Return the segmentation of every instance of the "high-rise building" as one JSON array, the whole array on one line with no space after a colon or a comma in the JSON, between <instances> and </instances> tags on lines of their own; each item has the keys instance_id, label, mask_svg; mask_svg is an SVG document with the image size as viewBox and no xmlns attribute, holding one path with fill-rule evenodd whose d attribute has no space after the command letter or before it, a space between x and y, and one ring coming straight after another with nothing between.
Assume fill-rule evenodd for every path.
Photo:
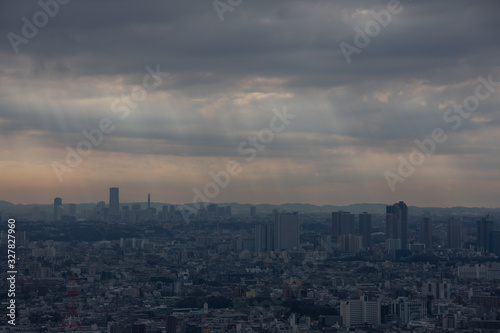
<instances>
[{"instance_id":1,"label":"high-rise building","mask_svg":"<svg viewBox=\"0 0 500 333\"><path fill-rule=\"evenodd\" d=\"M372 231L371 222L371 214L364 212L363 214L359 214L359 235L363 237L363 248L370 248L371 246L371 235Z\"/></svg>"},{"instance_id":2,"label":"high-rise building","mask_svg":"<svg viewBox=\"0 0 500 333\"><path fill-rule=\"evenodd\" d=\"M395 204L394 207L395 214L397 218L399 225L399 230L401 241L401 245L403 249L407 249L408 247L408 208L406 204L402 201L399 201L401 202Z\"/></svg>"},{"instance_id":3,"label":"high-rise building","mask_svg":"<svg viewBox=\"0 0 500 333\"><path fill-rule=\"evenodd\" d=\"M169 215L168 208L168 204L167 206L166 204L162 206L162 216L163 220L167 220Z\"/></svg>"},{"instance_id":4,"label":"high-rise building","mask_svg":"<svg viewBox=\"0 0 500 333\"><path fill-rule=\"evenodd\" d=\"M401 322L405 324L411 321L415 321L420 320L426 318L427 309L427 305L425 300L414 300L403 297L398 297L397 299L392 301L390 307L390 311L393 315L397 315L401 321Z\"/></svg>"},{"instance_id":5,"label":"high-rise building","mask_svg":"<svg viewBox=\"0 0 500 333\"><path fill-rule=\"evenodd\" d=\"M60 216L58 216L59 208L60 207L62 206L62 200L60 197L56 197L55 199L54 197L53 212L53 219L55 220L59 220L60 218Z\"/></svg>"},{"instance_id":6,"label":"high-rise building","mask_svg":"<svg viewBox=\"0 0 500 333\"><path fill-rule=\"evenodd\" d=\"M362 311L362 300L347 300L345 301L341 301L340 308L340 315L342 318L343 326L346 327L360 326L363 324Z\"/></svg>"},{"instance_id":7,"label":"high-rise building","mask_svg":"<svg viewBox=\"0 0 500 333\"><path fill-rule=\"evenodd\" d=\"M267 251L272 251L276 249L277 243L277 239L275 242L275 235L279 219L279 214L277 210L273 210L273 219L268 221L266 227L266 231L267 235L266 238L267 246L266 244Z\"/></svg>"},{"instance_id":8,"label":"high-rise building","mask_svg":"<svg viewBox=\"0 0 500 333\"><path fill-rule=\"evenodd\" d=\"M175 211L176 209L175 205L170 205L169 211L169 215L170 219L174 219L175 215Z\"/></svg>"},{"instance_id":9,"label":"high-rise building","mask_svg":"<svg viewBox=\"0 0 500 333\"><path fill-rule=\"evenodd\" d=\"M361 299L356 299L341 301L340 308L340 313L344 327L350 327L366 325L381 325L381 306L379 300L369 300L367 296L364 295L359 298Z\"/></svg>"},{"instance_id":10,"label":"high-rise building","mask_svg":"<svg viewBox=\"0 0 500 333\"><path fill-rule=\"evenodd\" d=\"M332 239L337 240L339 235L340 235L340 219L339 212L332 212L332 219L331 217L332 223L332 228L331 233Z\"/></svg>"},{"instance_id":11,"label":"high-rise building","mask_svg":"<svg viewBox=\"0 0 500 333\"><path fill-rule=\"evenodd\" d=\"M425 248L428 250L432 249L432 228L431 219L427 217L424 217L421 221L421 235L420 240L421 238L421 243L425 244Z\"/></svg>"},{"instance_id":12,"label":"high-rise building","mask_svg":"<svg viewBox=\"0 0 500 333\"><path fill-rule=\"evenodd\" d=\"M400 239L401 243L401 249L408 249L408 208L404 201L401 201L391 206L386 206L386 239Z\"/></svg>"},{"instance_id":13,"label":"high-rise building","mask_svg":"<svg viewBox=\"0 0 500 333\"><path fill-rule=\"evenodd\" d=\"M489 234L493 231L494 227L493 220L488 220L486 217L482 219L477 221L477 243L478 247L481 252L488 252L490 248L490 236Z\"/></svg>"},{"instance_id":14,"label":"high-rise building","mask_svg":"<svg viewBox=\"0 0 500 333\"><path fill-rule=\"evenodd\" d=\"M266 252L272 250L266 246L268 245L267 238L267 231L268 225L257 224L255 228L255 251L258 252Z\"/></svg>"},{"instance_id":15,"label":"high-rise building","mask_svg":"<svg viewBox=\"0 0 500 333\"><path fill-rule=\"evenodd\" d=\"M150 193L148 193L148 198L147 207L145 215L145 218L150 220L156 218L156 208L152 207L151 206L151 200Z\"/></svg>"},{"instance_id":16,"label":"high-rise building","mask_svg":"<svg viewBox=\"0 0 500 333\"><path fill-rule=\"evenodd\" d=\"M374 325L381 325L381 308L379 300L369 300L366 295L360 297L362 301L362 312L363 324Z\"/></svg>"},{"instance_id":17,"label":"high-rise building","mask_svg":"<svg viewBox=\"0 0 500 333\"><path fill-rule=\"evenodd\" d=\"M64 216L65 218L66 212L65 208L62 205L57 207L57 220L62 220L66 221L66 219L62 217Z\"/></svg>"},{"instance_id":18,"label":"high-rise building","mask_svg":"<svg viewBox=\"0 0 500 333\"><path fill-rule=\"evenodd\" d=\"M442 329L444 329L447 331L452 330L454 331L457 327L458 318L458 314L451 314L451 313L444 316L443 315L442 324Z\"/></svg>"},{"instance_id":19,"label":"high-rise building","mask_svg":"<svg viewBox=\"0 0 500 333\"><path fill-rule=\"evenodd\" d=\"M278 241L278 229L280 218L280 214L278 210L274 208L273 213L273 215L274 219L268 225L268 244L270 241L271 245L272 246L268 247L275 251L279 250Z\"/></svg>"},{"instance_id":20,"label":"high-rise building","mask_svg":"<svg viewBox=\"0 0 500 333\"><path fill-rule=\"evenodd\" d=\"M448 243L447 241L448 248L454 249L458 249L461 248L461 225L462 221L461 217L455 216L453 216L448 218L447 225L447 235Z\"/></svg>"},{"instance_id":21,"label":"high-rise building","mask_svg":"<svg viewBox=\"0 0 500 333\"><path fill-rule=\"evenodd\" d=\"M299 235L300 225L299 214L296 212L292 213L278 214L277 228L275 225L275 232L274 236L276 245L274 250L284 250L299 249Z\"/></svg>"},{"instance_id":22,"label":"high-rise building","mask_svg":"<svg viewBox=\"0 0 500 333\"><path fill-rule=\"evenodd\" d=\"M122 213L121 215L123 220L129 220L130 218L130 213L129 206L123 206L122 209Z\"/></svg>"},{"instance_id":23,"label":"high-rise building","mask_svg":"<svg viewBox=\"0 0 500 333\"><path fill-rule=\"evenodd\" d=\"M399 226L397 222L397 217L395 214L394 210L394 206L386 206L386 239L399 239Z\"/></svg>"},{"instance_id":24,"label":"high-rise building","mask_svg":"<svg viewBox=\"0 0 500 333\"><path fill-rule=\"evenodd\" d=\"M363 237L361 236L350 234L343 234L338 237L337 245L338 243L338 249L343 252L348 253L356 253L360 251L363 246Z\"/></svg>"},{"instance_id":25,"label":"high-rise building","mask_svg":"<svg viewBox=\"0 0 500 333\"><path fill-rule=\"evenodd\" d=\"M493 253L497 255L500 255L500 231L491 231L489 234L489 247L488 252Z\"/></svg>"},{"instance_id":26,"label":"high-rise building","mask_svg":"<svg viewBox=\"0 0 500 333\"><path fill-rule=\"evenodd\" d=\"M115 217L120 215L119 200L119 188L115 187L113 187L109 189L109 209L108 214L111 218L111 216Z\"/></svg>"},{"instance_id":27,"label":"high-rise building","mask_svg":"<svg viewBox=\"0 0 500 333\"><path fill-rule=\"evenodd\" d=\"M339 211L337 212L332 212L332 238L337 239L340 235L349 234L354 234L354 214L347 212Z\"/></svg>"},{"instance_id":28,"label":"high-rise building","mask_svg":"<svg viewBox=\"0 0 500 333\"><path fill-rule=\"evenodd\" d=\"M388 250L399 250L402 248L401 245L401 239L397 238L388 238L385 243L387 251Z\"/></svg>"},{"instance_id":29,"label":"high-rise building","mask_svg":"<svg viewBox=\"0 0 500 333\"><path fill-rule=\"evenodd\" d=\"M447 282L434 281L426 283L422 287L422 294L426 295L431 296L435 299L450 299L451 295L451 285Z\"/></svg>"},{"instance_id":30,"label":"high-rise building","mask_svg":"<svg viewBox=\"0 0 500 333\"><path fill-rule=\"evenodd\" d=\"M128 214L129 214L129 219L136 222L140 220L142 213L141 205L137 203L133 203L131 207Z\"/></svg>"},{"instance_id":31,"label":"high-rise building","mask_svg":"<svg viewBox=\"0 0 500 333\"><path fill-rule=\"evenodd\" d=\"M257 207L253 206L251 207L250 208L250 217L255 217L256 215L256 208Z\"/></svg>"}]
</instances>

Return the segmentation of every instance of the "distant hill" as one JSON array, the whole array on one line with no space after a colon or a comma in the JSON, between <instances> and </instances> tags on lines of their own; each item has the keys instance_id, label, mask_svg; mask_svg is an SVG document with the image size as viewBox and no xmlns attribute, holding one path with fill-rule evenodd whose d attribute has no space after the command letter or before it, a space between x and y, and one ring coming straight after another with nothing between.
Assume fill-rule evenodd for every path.
<instances>
[{"instance_id":1,"label":"distant hill","mask_svg":"<svg viewBox=\"0 0 500 333\"><path fill-rule=\"evenodd\" d=\"M327 213L340 210L357 214L365 212L373 214L385 214L387 204L376 204L364 203L347 205L343 206L329 205L318 206L310 204L302 204L298 203L277 205L261 204L256 205L231 203L227 204L224 203L220 206L230 205L234 213L249 214L250 206L256 206L258 214L267 213L271 213L274 208L280 211L296 211L306 213ZM491 215L500 215L500 208L465 207L458 206L456 207L425 207L409 206L409 214L415 216L420 216L429 213L433 216L466 215L485 215L487 212Z\"/></svg>"},{"instance_id":2,"label":"distant hill","mask_svg":"<svg viewBox=\"0 0 500 333\"><path fill-rule=\"evenodd\" d=\"M0 208L6 207L10 207L15 205L14 204L10 202L4 201L0 201Z\"/></svg>"},{"instance_id":3,"label":"distant hill","mask_svg":"<svg viewBox=\"0 0 500 333\"><path fill-rule=\"evenodd\" d=\"M347 211L356 214L367 212L373 214L385 214L385 208L387 204L381 204L363 203L340 206L334 205L324 205L320 206L311 204L295 203L288 203L279 205L239 203L232 202L230 203L217 203L218 206L230 206L234 215L249 215L250 211L250 207L255 206L257 210L257 215L270 214L274 210L290 212L295 211L303 213L327 213L340 210ZM409 213L413 216L421 216L428 212L432 216L447 216L451 215L472 216L480 216L489 213L492 218L496 215L500 216L500 208L463 207L459 206L453 207L425 207L409 206ZM32 209L36 207L50 215L53 209L52 204L16 204L6 201L0 201L0 215L4 218L10 215L19 215L30 216ZM91 209L95 207L96 203L81 203L77 205L77 211ZM156 208L159 213L165 203L152 202L151 207ZM144 210L147 206L147 202L138 202ZM137 202L132 203L120 203L121 206L129 205L129 207ZM68 203L62 205L68 209Z\"/></svg>"}]
</instances>

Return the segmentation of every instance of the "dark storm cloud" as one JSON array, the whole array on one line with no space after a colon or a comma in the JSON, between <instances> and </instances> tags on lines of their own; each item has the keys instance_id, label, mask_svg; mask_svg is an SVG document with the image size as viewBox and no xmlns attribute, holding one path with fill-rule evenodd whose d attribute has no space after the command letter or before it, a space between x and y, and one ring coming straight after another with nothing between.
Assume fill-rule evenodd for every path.
<instances>
[{"instance_id":1,"label":"dark storm cloud","mask_svg":"<svg viewBox=\"0 0 500 333\"><path fill-rule=\"evenodd\" d=\"M110 117L117 127L95 150L142 155L212 156L239 157L236 146L268 125L273 108L287 107L297 118L260 154L265 158L291 158L316 160L315 170L325 170L336 161L345 161L351 154L369 159L375 154L406 154L413 148L415 139L427 138L435 127L445 128L451 138L436 151L437 155L458 156L465 153L491 153L497 145L486 137L474 142L483 132L494 133L500 127L498 91L480 104L480 108L455 131L442 119L446 109L472 95L480 77L487 77L491 72L495 81L500 81L498 1L462 1L446 2L424 1L401 1L402 9L359 54L351 54L352 63L348 64L339 46L343 42L354 45L355 27L362 29L374 18L369 12L387 9L388 1L350 1L334 2L323 0L274 2L245 0L231 12L225 12L222 23L211 1L149 1L140 3L119 1L73 1L59 7L59 12L25 44L19 44L19 54L15 54L7 36L10 31L21 35L22 17L31 18L41 8L37 2L1 2L0 7L0 28L3 37L0 42L0 134L11 139L24 135L34 137L47 148L75 147L82 138L81 131L95 129L103 117ZM147 66L156 66L171 74L122 120L111 109L112 101L130 93L132 86L141 85ZM459 165L466 170L475 168L472 162ZM354 179L354 175L343 175L344 179Z\"/></svg>"},{"instance_id":2,"label":"dark storm cloud","mask_svg":"<svg viewBox=\"0 0 500 333\"><path fill-rule=\"evenodd\" d=\"M429 2L418 4L403 3L405 8L356 59L357 66L347 66L338 46L341 41L352 42L354 22L342 17L351 15L357 9L384 9L387 2L367 3L330 3L319 1L308 4L299 1L287 2L287 6L262 2L247 2L226 15L229 19L220 23L213 8L209 2L149 2L139 4L108 2L72 2L61 7L59 13L26 45L21 45L22 53L35 56L43 62L75 56L84 58L70 61L71 68L76 74L131 73L141 61L164 59L176 71L209 71L231 73L235 75L264 73L268 75L298 75L328 73L332 75L347 74L352 78L369 74L390 77L397 71L419 72L452 65L449 60L457 60L468 54L478 54L495 45L494 41L498 39L494 14L495 2L462 2L451 7ZM40 8L19 3L2 11L2 21L7 31L20 31L20 16L28 16ZM8 41L4 39L2 45L4 52L12 51ZM359 23L360 28L371 16L366 14ZM68 70L62 65L61 71ZM405 59L414 63L405 63ZM396 59L403 62L394 63Z\"/></svg>"}]
</instances>

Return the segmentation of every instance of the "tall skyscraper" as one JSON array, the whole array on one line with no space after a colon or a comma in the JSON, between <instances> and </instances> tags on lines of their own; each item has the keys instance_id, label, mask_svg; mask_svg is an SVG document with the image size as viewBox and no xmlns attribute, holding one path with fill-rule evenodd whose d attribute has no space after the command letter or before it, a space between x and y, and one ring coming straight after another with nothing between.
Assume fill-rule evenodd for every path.
<instances>
[{"instance_id":1,"label":"tall skyscraper","mask_svg":"<svg viewBox=\"0 0 500 333\"><path fill-rule=\"evenodd\" d=\"M488 252L490 248L490 234L493 230L494 229L494 225L492 220L488 220L486 217L482 219L477 221L477 243L478 247L481 252Z\"/></svg>"},{"instance_id":2,"label":"tall skyscraper","mask_svg":"<svg viewBox=\"0 0 500 333\"><path fill-rule=\"evenodd\" d=\"M493 253L497 255L500 255L500 231L491 231L489 234L489 247L488 252Z\"/></svg>"},{"instance_id":3,"label":"tall skyscraper","mask_svg":"<svg viewBox=\"0 0 500 333\"><path fill-rule=\"evenodd\" d=\"M386 239L400 239L401 247L403 249L407 249L408 245L408 208L404 201L400 201L399 203L395 203L394 205L386 207Z\"/></svg>"},{"instance_id":4,"label":"tall skyscraper","mask_svg":"<svg viewBox=\"0 0 500 333\"><path fill-rule=\"evenodd\" d=\"M370 248L371 246L371 235L372 231L371 222L371 214L364 212L363 214L359 214L359 235L363 237L363 248Z\"/></svg>"},{"instance_id":5,"label":"tall skyscraper","mask_svg":"<svg viewBox=\"0 0 500 333\"><path fill-rule=\"evenodd\" d=\"M400 237L401 241L401 245L403 249L407 249L408 247L408 208L406 204L402 201L398 203L394 204L394 211L398 221Z\"/></svg>"},{"instance_id":6,"label":"tall skyscraper","mask_svg":"<svg viewBox=\"0 0 500 333\"><path fill-rule=\"evenodd\" d=\"M399 239L399 227L397 222L397 218L394 212L394 206L386 206L386 239Z\"/></svg>"},{"instance_id":7,"label":"tall skyscraper","mask_svg":"<svg viewBox=\"0 0 500 333\"><path fill-rule=\"evenodd\" d=\"M448 218L447 225L447 229L448 233L447 235L448 243L447 241L448 248L453 249L457 249L461 248L461 225L462 221L461 217L455 216L453 216Z\"/></svg>"},{"instance_id":8,"label":"tall skyscraper","mask_svg":"<svg viewBox=\"0 0 500 333\"><path fill-rule=\"evenodd\" d=\"M432 228L431 219L427 217L424 217L421 221L421 238L420 236L421 243L425 244L425 248L429 251L432 247Z\"/></svg>"},{"instance_id":9,"label":"tall skyscraper","mask_svg":"<svg viewBox=\"0 0 500 333\"><path fill-rule=\"evenodd\" d=\"M115 219L119 218L120 213L119 202L119 188L115 187L113 187L109 189L109 208L108 215L111 219Z\"/></svg>"},{"instance_id":10,"label":"tall skyscraper","mask_svg":"<svg viewBox=\"0 0 500 333\"><path fill-rule=\"evenodd\" d=\"M62 205L62 200L60 197L56 197L55 199L54 197L53 212L53 219L55 220L59 220L60 218L58 215L59 209Z\"/></svg>"},{"instance_id":11,"label":"tall skyscraper","mask_svg":"<svg viewBox=\"0 0 500 333\"><path fill-rule=\"evenodd\" d=\"M148 193L148 200L147 204L146 215L145 215L147 219L155 219L156 217L156 208L152 207L151 206L151 200L150 193Z\"/></svg>"},{"instance_id":12,"label":"tall skyscraper","mask_svg":"<svg viewBox=\"0 0 500 333\"><path fill-rule=\"evenodd\" d=\"M277 250L277 238L275 238L275 235L277 235L278 224L279 220L279 214L278 210L274 209L272 215L273 213L273 219L268 221L266 226L266 230L267 234L266 238L267 246L266 244L267 251L272 251Z\"/></svg>"},{"instance_id":13,"label":"tall skyscraper","mask_svg":"<svg viewBox=\"0 0 500 333\"><path fill-rule=\"evenodd\" d=\"M255 251L258 252L266 252L272 250L266 246L268 245L267 238L267 231L268 225L258 224L255 228Z\"/></svg>"},{"instance_id":14,"label":"tall skyscraper","mask_svg":"<svg viewBox=\"0 0 500 333\"><path fill-rule=\"evenodd\" d=\"M350 234L354 234L354 214L347 212L341 211L336 212L332 212L332 238L337 239L341 235Z\"/></svg>"},{"instance_id":15,"label":"tall skyscraper","mask_svg":"<svg viewBox=\"0 0 500 333\"><path fill-rule=\"evenodd\" d=\"M299 249L299 235L300 225L299 214L296 212L292 213L280 214L279 213L278 218L276 231L274 235L276 245L274 250L284 250Z\"/></svg>"},{"instance_id":16,"label":"tall skyscraper","mask_svg":"<svg viewBox=\"0 0 500 333\"><path fill-rule=\"evenodd\" d=\"M268 225L268 242L272 243L270 248L275 251L279 250L278 241L278 229L280 218L280 214L278 210L274 208L273 213L274 220Z\"/></svg>"}]
</instances>

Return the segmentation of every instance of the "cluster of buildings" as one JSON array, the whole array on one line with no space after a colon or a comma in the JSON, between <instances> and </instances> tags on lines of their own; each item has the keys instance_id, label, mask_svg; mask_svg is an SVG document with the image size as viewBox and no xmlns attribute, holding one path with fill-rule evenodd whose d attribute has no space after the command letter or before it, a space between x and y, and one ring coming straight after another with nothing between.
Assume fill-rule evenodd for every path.
<instances>
[{"instance_id":1,"label":"cluster of buildings","mask_svg":"<svg viewBox=\"0 0 500 333\"><path fill-rule=\"evenodd\" d=\"M495 247L498 243L493 221L488 217L453 217L412 216L404 201L387 206L385 214L353 213L342 211L324 213L258 212L253 206L244 214L233 212L230 206L208 205L194 209L165 205L157 212L148 198L147 208L120 206L118 188L111 188L109 204L99 203L93 208L65 209L60 198L54 200L54 217L44 220L18 219L18 281L16 298L19 323L15 328L6 326L6 318L0 318L0 332L54 332L62 330L117 333L128 332L180 333L193 332L423 332L495 332L500 330L500 261ZM2 234L0 247L5 247L5 235Z\"/></svg>"},{"instance_id":2,"label":"cluster of buildings","mask_svg":"<svg viewBox=\"0 0 500 333\"><path fill-rule=\"evenodd\" d=\"M200 217L207 218L211 218L228 217L232 214L230 205L222 207L215 204L208 204L197 209L187 205L164 205L159 210L151 205L151 197L148 193L147 206L144 210L139 202L129 205L120 205L119 196L119 188L114 187L109 189L109 205L106 205L104 201L100 201L93 207L89 209L82 209L77 216L76 205L71 203L66 206L70 209L65 208L60 197L54 198L53 210L53 214L50 219L54 221L76 221L77 219L90 220L115 221L127 221L138 222L146 220L176 220L180 219L189 220L190 215L194 212ZM39 220L42 216L38 207L34 207L32 213L32 220Z\"/></svg>"}]
</instances>

